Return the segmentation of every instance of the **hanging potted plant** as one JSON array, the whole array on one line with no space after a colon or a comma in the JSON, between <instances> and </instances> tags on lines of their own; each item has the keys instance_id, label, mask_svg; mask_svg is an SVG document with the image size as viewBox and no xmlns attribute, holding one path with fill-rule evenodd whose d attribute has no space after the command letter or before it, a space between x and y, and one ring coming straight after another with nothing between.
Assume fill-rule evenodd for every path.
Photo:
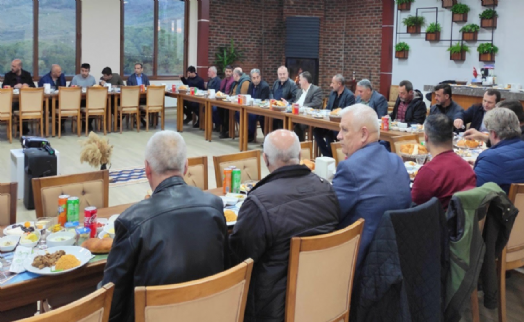
<instances>
[{"instance_id":1,"label":"hanging potted plant","mask_svg":"<svg viewBox=\"0 0 524 322\"><path fill-rule=\"evenodd\" d=\"M475 24L467 24L460 29L460 32L462 32L462 40L467 41L477 41L478 37L478 32L480 28L481 27Z\"/></svg>"},{"instance_id":2,"label":"hanging potted plant","mask_svg":"<svg viewBox=\"0 0 524 322\"><path fill-rule=\"evenodd\" d=\"M415 1L416 0L396 0L398 10L403 11L409 11L411 8L411 3Z\"/></svg>"},{"instance_id":3,"label":"hanging potted plant","mask_svg":"<svg viewBox=\"0 0 524 322\"><path fill-rule=\"evenodd\" d=\"M450 8L457 3L457 0L442 0L442 8Z\"/></svg>"},{"instance_id":4,"label":"hanging potted plant","mask_svg":"<svg viewBox=\"0 0 524 322\"><path fill-rule=\"evenodd\" d=\"M427 29L426 30L426 41L439 41L440 39L441 26L438 22L436 23L430 23Z\"/></svg>"},{"instance_id":5,"label":"hanging potted plant","mask_svg":"<svg viewBox=\"0 0 524 322\"><path fill-rule=\"evenodd\" d=\"M497 6L498 4L498 0L482 0L482 6Z\"/></svg>"},{"instance_id":6,"label":"hanging potted plant","mask_svg":"<svg viewBox=\"0 0 524 322\"><path fill-rule=\"evenodd\" d=\"M495 46L491 43L483 43L478 46L477 50L479 53L479 61L488 62L495 62L495 55L498 51L498 47Z\"/></svg>"},{"instance_id":7,"label":"hanging potted plant","mask_svg":"<svg viewBox=\"0 0 524 322\"><path fill-rule=\"evenodd\" d=\"M403 19L403 24L407 26L407 33L414 34L418 34L421 32L421 28L425 23L425 18L421 16L411 16L411 15Z\"/></svg>"},{"instance_id":8,"label":"hanging potted plant","mask_svg":"<svg viewBox=\"0 0 524 322\"><path fill-rule=\"evenodd\" d=\"M496 28L497 26L497 19L498 15L496 11L493 9L485 9L479 16L481 20L481 27L484 28Z\"/></svg>"},{"instance_id":9,"label":"hanging potted plant","mask_svg":"<svg viewBox=\"0 0 524 322\"><path fill-rule=\"evenodd\" d=\"M467 22L468 16L468 12L470 11L470 7L464 4L458 3L451 8L451 10L453 14L452 21L455 22Z\"/></svg>"},{"instance_id":10,"label":"hanging potted plant","mask_svg":"<svg viewBox=\"0 0 524 322\"><path fill-rule=\"evenodd\" d=\"M399 59L407 59L408 57L409 50L410 48L408 44L404 42L399 42L395 47L395 57Z\"/></svg>"},{"instance_id":11,"label":"hanging potted plant","mask_svg":"<svg viewBox=\"0 0 524 322\"><path fill-rule=\"evenodd\" d=\"M464 61L466 58L466 53L470 51L469 47L459 42L458 42L454 45L453 45L447 49L450 53L450 60L459 61Z\"/></svg>"}]
</instances>

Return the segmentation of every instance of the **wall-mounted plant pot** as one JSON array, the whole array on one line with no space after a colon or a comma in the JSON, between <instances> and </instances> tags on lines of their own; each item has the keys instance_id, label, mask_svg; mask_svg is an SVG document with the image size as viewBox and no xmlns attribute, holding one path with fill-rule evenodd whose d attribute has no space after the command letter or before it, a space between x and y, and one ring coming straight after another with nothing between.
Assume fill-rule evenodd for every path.
<instances>
[{"instance_id":1,"label":"wall-mounted plant pot","mask_svg":"<svg viewBox=\"0 0 524 322\"><path fill-rule=\"evenodd\" d=\"M398 5L398 10L403 11L409 11L411 8L411 2L407 2L409 3L403 3Z\"/></svg>"},{"instance_id":2,"label":"wall-mounted plant pot","mask_svg":"<svg viewBox=\"0 0 524 322\"><path fill-rule=\"evenodd\" d=\"M466 13L464 14L453 14L452 21L455 22L467 22L468 16L468 14Z\"/></svg>"},{"instance_id":3,"label":"wall-mounted plant pot","mask_svg":"<svg viewBox=\"0 0 524 322\"><path fill-rule=\"evenodd\" d=\"M482 0L482 6L497 6L498 4L498 0Z\"/></svg>"},{"instance_id":4,"label":"wall-mounted plant pot","mask_svg":"<svg viewBox=\"0 0 524 322\"><path fill-rule=\"evenodd\" d=\"M407 29L407 33L412 34L420 34L421 32L421 26L408 26Z\"/></svg>"},{"instance_id":5,"label":"wall-mounted plant pot","mask_svg":"<svg viewBox=\"0 0 524 322\"><path fill-rule=\"evenodd\" d=\"M401 59L407 59L408 57L409 51L396 51L395 56L396 58Z\"/></svg>"},{"instance_id":6,"label":"wall-mounted plant pot","mask_svg":"<svg viewBox=\"0 0 524 322\"><path fill-rule=\"evenodd\" d=\"M466 57L466 52L461 52L459 53L450 53L450 60L459 61L465 61Z\"/></svg>"},{"instance_id":7,"label":"wall-mounted plant pot","mask_svg":"<svg viewBox=\"0 0 524 322\"><path fill-rule=\"evenodd\" d=\"M481 27L484 28L497 28L497 17L495 17L491 19L481 19Z\"/></svg>"},{"instance_id":8,"label":"wall-mounted plant pot","mask_svg":"<svg viewBox=\"0 0 524 322\"><path fill-rule=\"evenodd\" d=\"M474 31L476 32L463 32L462 35L462 40L467 41L477 41L478 37L478 31Z\"/></svg>"},{"instance_id":9,"label":"wall-mounted plant pot","mask_svg":"<svg viewBox=\"0 0 524 322\"><path fill-rule=\"evenodd\" d=\"M426 41L440 41L440 32L435 32L433 33L426 33L426 38L425 36Z\"/></svg>"},{"instance_id":10,"label":"wall-mounted plant pot","mask_svg":"<svg viewBox=\"0 0 524 322\"><path fill-rule=\"evenodd\" d=\"M450 8L454 5L457 4L457 0L442 0L442 8Z\"/></svg>"},{"instance_id":11,"label":"wall-mounted plant pot","mask_svg":"<svg viewBox=\"0 0 524 322\"><path fill-rule=\"evenodd\" d=\"M495 54L490 53L482 54L479 53L479 61L488 62L495 62Z\"/></svg>"}]
</instances>

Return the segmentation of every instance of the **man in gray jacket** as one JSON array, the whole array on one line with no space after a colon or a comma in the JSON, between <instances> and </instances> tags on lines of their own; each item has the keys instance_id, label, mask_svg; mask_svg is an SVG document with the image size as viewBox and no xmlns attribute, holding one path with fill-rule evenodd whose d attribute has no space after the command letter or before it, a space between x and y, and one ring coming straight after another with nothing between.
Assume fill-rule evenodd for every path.
<instances>
[{"instance_id":1,"label":"man in gray jacket","mask_svg":"<svg viewBox=\"0 0 524 322\"><path fill-rule=\"evenodd\" d=\"M363 79L357 83L356 90L356 94L358 95L356 99L356 103L361 103L370 107L375 110L379 118L387 114L388 104L386 98L382 95L374 90L371 83L368 79Z\"/></svg>"}]
</instances>

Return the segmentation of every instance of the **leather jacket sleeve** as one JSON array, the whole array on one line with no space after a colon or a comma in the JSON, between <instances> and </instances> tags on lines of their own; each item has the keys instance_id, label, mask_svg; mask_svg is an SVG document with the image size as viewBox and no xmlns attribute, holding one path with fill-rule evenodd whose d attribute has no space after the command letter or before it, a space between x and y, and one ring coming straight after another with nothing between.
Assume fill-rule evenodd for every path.
<instances>
[{"instance_id":1,"label":"leather jacket sleeve","mask_svg":"<svg viewBox=\"0 0 524 322\"><path fill-rule=\"evenodd\" d=\"M424 124L427 114L427 108L425 102L421 100L415 104L413 114L413 119L409 122L408 123L409 125L414 124Z\"/></svg>"}]
</instances>

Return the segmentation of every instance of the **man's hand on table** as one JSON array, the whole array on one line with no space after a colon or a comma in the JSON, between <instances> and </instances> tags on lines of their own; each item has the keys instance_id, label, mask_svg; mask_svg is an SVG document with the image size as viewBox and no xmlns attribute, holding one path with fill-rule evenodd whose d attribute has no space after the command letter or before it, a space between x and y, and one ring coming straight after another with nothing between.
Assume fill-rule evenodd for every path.
<instances>
[{"instance_id":1,"label":"man's hand on table","mask_svg":"<svg viewBox=\"0 0 524 322\"><path fill-rule=\"evenodd\" d=\"M468 129L464 134L464 138L466 139L473 140L477 140L485 142L487 142L488 138L488 135L475 129Z\"/></svg>"}]
</instances>

